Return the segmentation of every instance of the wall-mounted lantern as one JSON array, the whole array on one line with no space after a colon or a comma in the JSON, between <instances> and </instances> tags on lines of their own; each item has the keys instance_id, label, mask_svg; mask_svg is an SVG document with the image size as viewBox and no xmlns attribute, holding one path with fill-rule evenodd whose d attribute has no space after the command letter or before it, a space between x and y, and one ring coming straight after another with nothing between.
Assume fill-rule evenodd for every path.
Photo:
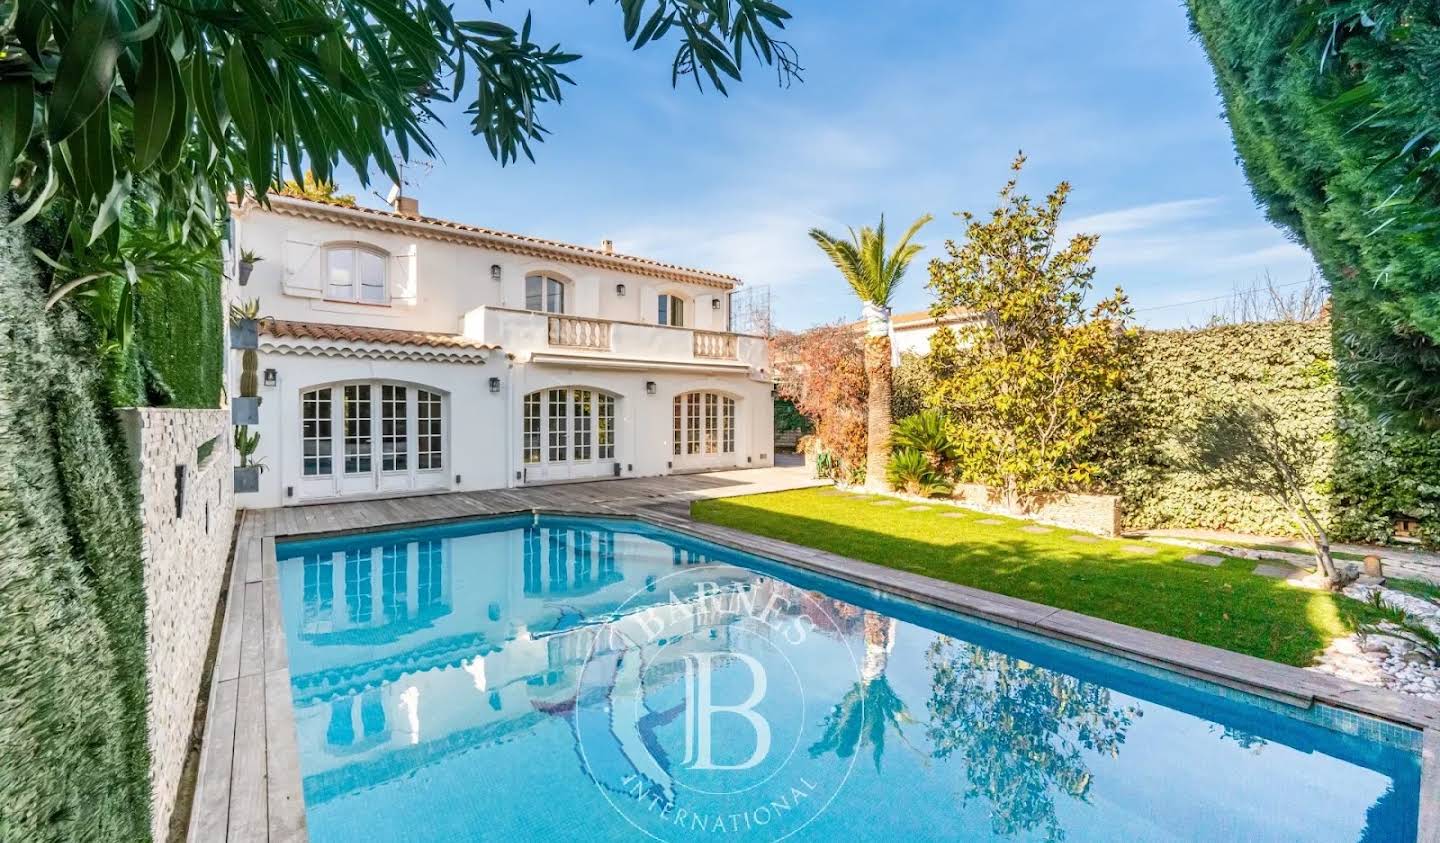
<instances>
[{"instance_id":1,"label":"wall-mounted lantern","mask_svg":"<svg viewBox=\"0 0 1440 843\"><path fill-rule=\"evenodd\" d=\"M616 292L617 296L622 297L626 296L626 285L622 283L616 285Z\"/></svg>"},{"instance_id":2,"label":"wall-mounted lantern","mask_svg":"<svg viewBox=\"0 0 1440 843\"><path fill-rule=\"evenodd\" d=\"M267 387L273 387L277 385L278 377L277 369L272 368L266 368L263 373L263 385Z\"/></svg>"},{"instance_id":3,"label":"wall-mounted lantern","mask_svg":"<svg viewBox=\"0 0 1440 843\"><path fill-rule=\"evenodd\" d=\"M502 267L498 264L492 264L490 268L490 276L493 281L499 282L502 277Z\"/></svg>"},{"instance_id":4,"label":"wall-mounted lantern","mask_svg":"<svg viewBox=\"0 0 1440 843\"><path fill-rule=\"evenodd\" d=\"M491 377L489 380L489 391L492 393L499 393L501 384L499 377Z\"/></svg>"},{"instance_id":5,"label":"wall-mounted lantern","mask_svg":"<svg viewBox=\"0 0 1440 843\"><path fill-rule=\"evenodd\" d=\"M712 310L716 310L720 309L720 303L721 305L720 298L716 297L712 299Z\"/></svg>"},{"instance_id":6,"label":"wall-mounted lantern","mask_svg":"<svg viewBox=\"0 0 1440 843\"><path fill-rule=\"evenodd\" d=\"M652 381L646 381L646 391L648 395L655 395L657 391L657 386L656 382Z\"/></svg>"}]
</instances>

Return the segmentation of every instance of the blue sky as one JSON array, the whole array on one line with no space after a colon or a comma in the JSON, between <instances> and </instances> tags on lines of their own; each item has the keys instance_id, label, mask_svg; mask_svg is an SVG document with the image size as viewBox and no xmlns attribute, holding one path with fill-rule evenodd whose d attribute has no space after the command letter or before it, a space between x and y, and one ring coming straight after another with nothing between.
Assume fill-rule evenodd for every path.
<instances>
[{"instance_id":1,"label":"blue sky","mask_svg":"<svg viewBox=\"0 0 1440 843\"><path fill-rule=\"evenodd\" d=\"M988 211L1018 149L1030 156L1021 186L1038 198L1064 178L1074 186L1065 229L1100 234L1097 288L1125 287L1143 324L1168 327L1203 320L1217 303L1176 304L1231 294L1268 271L1277 284L1299 282L1312 271L1309 257L1263 218L1236 163L1209 66L1188 30L1181 0L1009 0L999 3L952 0L785 0L795 17L788 32L805 68L805 81L784 89L758 64L728 98L669 83L670 44L632 52L622 41L620 13L611 1L518 1L497 5L496 16L515 22L533 6L537 41L558 41L585 57L569 67L578 84L541 117L553 134L536 152L537 162L496 166L480 140L470 136L460 108L442 113L448 125L433 129L443 159L412 188L426 214L589 245L610 237L621 251L737 274L749 284L770 284L778 324L791 329L858 315L858 304L805 234L809 228L872 224L883 211L894 230L927 211L937 217L919 238L928 246L898 295L897 311L928 307L924 263L963 230L955 210ZM479 0L461 0L457 16L483 17Z\"/></svg>"}]
</instances>

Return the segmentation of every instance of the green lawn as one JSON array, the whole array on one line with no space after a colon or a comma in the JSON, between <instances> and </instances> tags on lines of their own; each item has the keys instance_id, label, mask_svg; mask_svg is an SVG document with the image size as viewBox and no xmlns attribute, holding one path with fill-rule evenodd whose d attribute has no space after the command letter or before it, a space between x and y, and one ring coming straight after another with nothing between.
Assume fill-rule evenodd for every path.
<instances>
[{"instance_id":1,"label":"green lawn","mask_svg":"<svg viewBox=\"0 0 1440 843\"><path fill-rule=\"evenodd\" d=\"M818 488L693 503L695 519L1159 632L1292 665L1308 666L1332 638L1349 633L1370 610L1364 604L1338 595L1303 590L1251 573L1256 562L1231 558L1215 569L1183 561L1192 549L1146 543L1153 555L1133 554L1123 548L1141 543L1103 539L1088 543L1068 538L1077 533L1058 528L1039 536L1020 530L1028 522L939 505L926 512L909 512L905 502L877 506L879 498L838 495ZM987 519L1003 520L999 526L977 523ZM960 513L960 517L942 517L941 513Z\"/></svg>"}]
</instances>

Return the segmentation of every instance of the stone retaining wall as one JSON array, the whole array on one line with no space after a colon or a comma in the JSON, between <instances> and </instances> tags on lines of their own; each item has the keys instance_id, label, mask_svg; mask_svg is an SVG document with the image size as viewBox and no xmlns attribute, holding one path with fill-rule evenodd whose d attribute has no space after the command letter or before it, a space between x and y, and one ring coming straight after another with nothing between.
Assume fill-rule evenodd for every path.
<instances>
[{"instance_id":1,"label":"stone retaining wall","mask_svg":"<svg viewBox=\"0 0 1440 843\"><path fill-rule=\"evenodd\" d=\"M166 839L191 738L194 713L230 547L235 514L232 487L232 453L229 415L227 410L139 408L121 411L139 484L146 605L149 706L148 714L153 838Z\"/></svg>"},{"instance_id":2,"label":"stone retaining wall","mask_svg":"<svg viewBox=\"0 0 1440 843\"><path fill-rule=\"evenodd\" d=\"M956 500L968 507L1001 514L1022 516L1039 522L1111 536L1121 535L1122 530L1120 500L1117 496L1061 493L1029 497L1013 508L1007 506L998 490L979 484L957 484L953 494Z\"/></svg>"}]
</instances>

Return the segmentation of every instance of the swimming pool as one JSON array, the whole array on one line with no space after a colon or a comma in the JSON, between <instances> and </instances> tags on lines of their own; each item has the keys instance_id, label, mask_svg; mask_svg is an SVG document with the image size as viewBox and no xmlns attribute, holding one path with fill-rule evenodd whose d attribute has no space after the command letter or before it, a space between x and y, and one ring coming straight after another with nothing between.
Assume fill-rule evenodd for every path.
<instances>
[{"instance_id":1,"label":"swimming pool","mask_svg":"<svg viewBox=\"0 0 1440 843\"><path fill-rule=\"evenodd\" d=\"M1420 732L1322 706L1301 709L917 604L629 520L520 516L282 544L277 550L307 822L312 841L372 840L695 839L1195 840L1414 841L1420 798Z\"/></svg>"}]
</instances>

